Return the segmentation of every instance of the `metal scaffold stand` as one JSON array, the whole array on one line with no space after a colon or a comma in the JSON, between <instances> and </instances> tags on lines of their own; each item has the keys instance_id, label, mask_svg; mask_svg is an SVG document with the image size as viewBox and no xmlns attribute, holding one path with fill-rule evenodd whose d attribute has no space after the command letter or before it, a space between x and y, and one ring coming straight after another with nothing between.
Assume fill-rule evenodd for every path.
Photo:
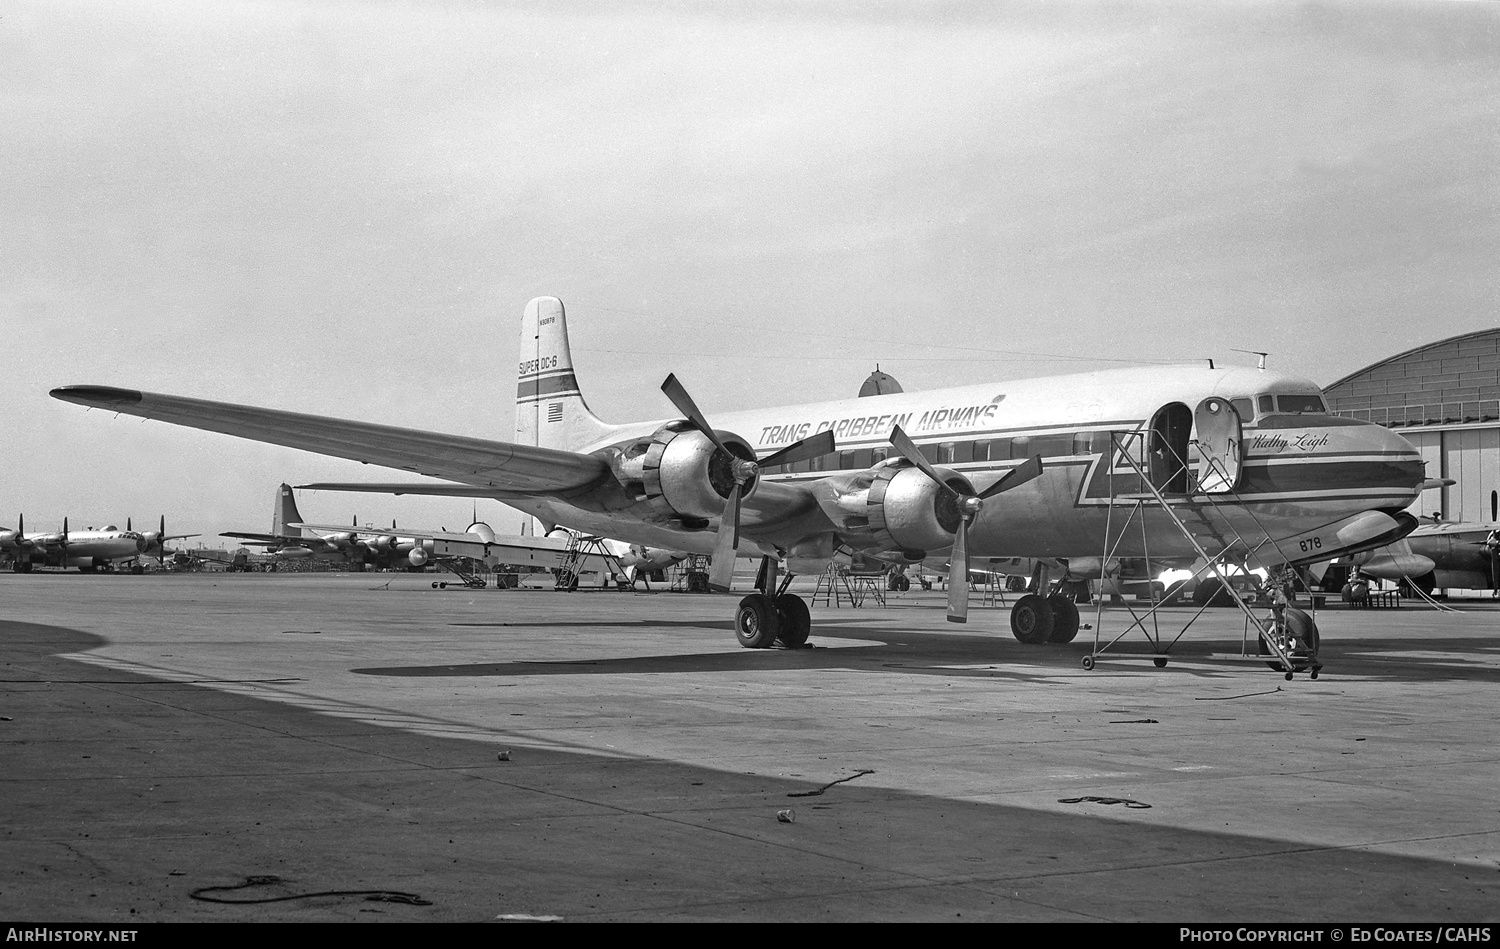
<instances>
[{"instance_id":1,"label":"metal scaffold stand","mask_svg":"<svg viewBox=\"0 0 1500 949\"><path fill-rule=\"evenodd\" d=\"M1141 464L1153 433L1139 430L1111 433L1111 456L1115 465L1108 474L1109 488L1103 563L1111 563L1132 529L1138 529L1148 577L1154 577L1145 523L1148 510L1159 509L1188 541L1199 558L1188 584L1214 579L1245 618L1240 657L1258 659L1291 680L1296 672L1306 671L1315 680L1323 666L1317 659L1318 639L1315 617L1294 606L1297 584L1310 593L1300 574L1285 565L1269 582L1269 615L1259 615L1233 580L1228 565L1236 566L1242 577L1250 574L1250 563L1265 551L1275 554L1273 561L1284 566L1287 562L1269 533L1256 521L1259 536L1253 542L1242 535L1229 518L1208 518L1220 502L1215 495L1241 501L1233 491L1234 478L1205 453L1208 478L1216 479L1220 492L1204 491L1202 479L1192 478L1186 459L1173 453L1180 472L1189 478L1188 490L1170 500ZM1207 598L1176 632L1164 631L1161 611L1171 598L1153 596L1150 608L1140 612L1123 600L1133 622L1107 640L1104 633L1104 596L1097 599L1093 649L1082 661L1084 669L1094 669L1096 662L1128 635L1138 629L1151 645L1154 665L1166 667L1168 653L1210 605L1214 597ZM1138 480L1144 491L1119 493L1114 476L1123 461L1124 473ZM1152 449L1172 451L1169 446L1152 444ZM1256 655L1249 653L1253 629ZM1205 539L1218 553L1210 554Z\"/></svg>"}]
</instances>

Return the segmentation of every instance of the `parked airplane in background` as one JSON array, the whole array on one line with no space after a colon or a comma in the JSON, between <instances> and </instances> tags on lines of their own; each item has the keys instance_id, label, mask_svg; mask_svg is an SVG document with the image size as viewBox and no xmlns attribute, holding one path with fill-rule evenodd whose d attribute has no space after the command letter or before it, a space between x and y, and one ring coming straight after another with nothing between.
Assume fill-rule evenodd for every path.
<instances>
[{"instance_id":1,"label":"parked airplane in background","mask_svg":"<svg viewBox=\"0 0 1500 949\"><path fill-rule=\"evenodd\" d=\"M1242 550L1255 565L1308 562L1393 541L1417 525L1405 511L1425 477L1419 453L1399 435L1379 426L1330 415L1315 384L1271 371L1207 366L1157 366L975 385L723 414L712 426L674 375L662 387L678 414L664 420L608 425L589 411L575 379L561 301L545 296L530 302L522 319L515 440L486 440L103 386L68 386L51 391L58 399L408 471L451 483L366 486L374 490L497 498L548 523L655 546L713 555L711 585L726 590L738 555L764 557L757 592L740 601L735 626L744 646L801 645L811 628L807 605L778 582L781 563L792 573L815 573L848 551L894 563L915 563L949 548L954 564L978 557L1099 558L1120 496L1157 499L1140 512L1140 529L1122 537L1116 556L1193 559L1201 551ZM1045 563L1011 612L1012 631L1025 642L1072 636L1078 616L1050 594ZM949 618L966 620L968 584L949 584Z\"/></svg>"},{"instance_id":2,"label":"parked airplane in background","mask_svg":"<svg viewBox=\"0 0 1500 949\"><path fill-rule=\"evenodd\" d=\"M390 531L374 527L320 525L303 522L291 487L283 483L277 488L271 533L226 532L222 536L240 539L245 545L263 547L272 563L313 558L345 563L358 572L369 566L388 569L419 569L459 558L468 558L492 565L530 566L550 570L559 569L575 547L568 537L529 537L499 535L487 524L474 520L464 532L397 529L394 522ZM681 560L686 554L604 541L620 568L656 570ZM576 551L582 570L599 573L611 568L596 551Z\"/></svg>"},{"instance_id":3,"label":"parked airplane in background","mask_svg":"<svg viewBox=\"0 0 1500 949\"><path fill-rule=\"evenodd\" d=\"M1500 523L1439 522L1418 527L1404 538L1384 547L1352 555L1349 562L1365 577L1395 581L1406 580L1427 595L1435 589L1456 589L1500 590Z\"/></svg>"},{"instance_id":4,"label":"parked airplane in background","mask_svg":"<svg viewBox=\"0 0 1500 949\"><path fill-rule=\"evenodd\" d=\"M331 527L306 524L297 508L292 488L284 483L278 486L273 508L272 526L270 533L224 532L221 536L237 539L247 546L264 548L272 563L311 559L343 562L357 572L369 567L421 569L433 560L444 557L471 557L480 561L487 557L494 533L487 525L475 522L463 533L417 531L396 531L394 522L390 531L358 526Z\"/></svg>"},{"instance_id":5,"label":"parked airplane in background","mask_svg":"<svg viewBox=\"0 0 1500 949\"><path fill-rule=\"evenodd\" d=\"M163 558L165 540L198 535L166 535L163 515L160 531L135 532L129 525L123 531L114 525L77 531L69 530L66 517L61 531L27 534L22 515L16 529L0 530L0 552L11 561L14 572L30 572L35 566L78 567L83 573L114 569L130 561L134 573L144 572L138 560L143 554Z\"/></svg>"}]
</instances>

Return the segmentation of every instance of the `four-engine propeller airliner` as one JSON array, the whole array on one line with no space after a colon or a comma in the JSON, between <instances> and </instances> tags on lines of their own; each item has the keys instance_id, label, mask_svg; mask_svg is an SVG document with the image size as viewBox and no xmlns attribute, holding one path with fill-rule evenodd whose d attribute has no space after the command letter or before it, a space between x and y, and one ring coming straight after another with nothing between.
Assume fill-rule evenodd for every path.
<instances>
[{"instance_id":1,"label":"four-engine propeller airliner","mask_svg":"<svg viewBox=\"0 0 1500 949\"><path fill-rule=\"evenodd\" d=\"M1264 369L1150 366L728 413L710 423L674 375L662 385L675 416L630 424L606 424L588 408L575 377L561 300L544 296L527 304L522 323L514 441L487 440L104 386L68 386L51 391L61 400L417 473L450 483L366 485L367 490L493 497L550 523L642 544L713 555L711 585L727 590L736 555L764 557L756 592L742 599L735 619L739 640L748 647L805 643L811 625L806 603L786 590L790 575L812 573L851 553L904 565L947 551L955 564L972 557L1093 558L1102 566L1107 527L1122 498L1155 497L1112 553L1117 557L1190 558L1231 548L1256 565L1311 562L1397 540L1416 525L1403 510L1414 501L1424 477L1422 460L1410 443L1383 427L1330 415L1316 384ZM1077 632L1077 611L1049 592L1045 565L1011 613L1012 631L1025 642L1066 641ZM968 584L950 584L949 617L957 622L967 617Z\"/></svg>"},{"instance_id":2,"label":"four-engine propeller airliner","mask_svg":"<svg viewBox=\"0 0 1500 949\"><path fill-rule=\"evenodd\" d=\"M22 515L16 529L0 530L0 552L11 558L14 572L30 572L34 566L77 567L84 573L110 569L132 560L134 573L143 572L138 559L144 555L164 560L167 540L199 536L195 534L166 535L164 515L157 531L135 532L127 521L127 528L123 530L112 524L101 529L69 530L66 517L60 532L26 533Z\"/></svg>"}]
</instances>

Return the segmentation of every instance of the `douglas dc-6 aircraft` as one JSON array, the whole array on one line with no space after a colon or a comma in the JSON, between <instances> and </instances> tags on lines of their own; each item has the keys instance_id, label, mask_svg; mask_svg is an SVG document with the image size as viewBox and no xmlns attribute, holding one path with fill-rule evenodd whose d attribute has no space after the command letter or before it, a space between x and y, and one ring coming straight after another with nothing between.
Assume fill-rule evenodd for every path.
<instances>
[{"instance_id":1,"label":"douglas dc-6 aircraft","mask_svg":"<svg viewBox=\"0 0 1500 949\"><path fill-rule=\"evenodd\" d=\"M1151 366L727 413L710 424L674 375L662 387L679 414L666 420L610 425L589 411L574 376L562 302L545 296L527 304L522 322L514 441L486 440L103 386L68 386L51 391L65 401L395 468L451 483L345 486L374 491L493 497L553 524L660 547L713 555L710 585L727 590L736 555L764 557L756 591L738 604L735 629L743 646L805 643L811 625L805 602L785 591L790 575L820 572L836 557L852 553L906 565L950 549L954 564L976 557L1032 556L1044 564L1012 611L1012 631L1025 642L1068 641L1078 632L1077 609L1049 592L1046 562L1066 561L1073 576L1108 568L1102 555L1114 498L1150 491L1164 502L1143 511L1143 530L1125 535L1114 556L1192 559L1240 545L1258 563L1299 564L1390 543L1417 525L1406 509L1424 481L1423 462L1409 442L1380 426L1328 415L1319 389L1309 381L1259 369ZM949 619L967 619L967 583L949 584Z\"/></svg>"}]
</instances>

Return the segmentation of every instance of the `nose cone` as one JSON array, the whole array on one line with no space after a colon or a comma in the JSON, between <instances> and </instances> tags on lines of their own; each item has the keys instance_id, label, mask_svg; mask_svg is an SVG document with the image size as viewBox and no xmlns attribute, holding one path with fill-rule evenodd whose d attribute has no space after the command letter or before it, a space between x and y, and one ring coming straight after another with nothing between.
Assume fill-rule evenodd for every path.
<instances>
[{"instance_id":1,"label":"nose cone","mask_svg":"<svg viewBox=\"0 0 1500 949\"><path fill-rule=\"evenodd\" d=\"M1390 506L1404 509L1417 501L1423 483L1427 477L1422 456L1412 444L1398 433L1372 423L1366 423L1359 428L1361 440L1368 441L1370 455L1377 466L1372 468L1371 472L1380 489L1390 491Z\"/></svg>"}]
</instances>

